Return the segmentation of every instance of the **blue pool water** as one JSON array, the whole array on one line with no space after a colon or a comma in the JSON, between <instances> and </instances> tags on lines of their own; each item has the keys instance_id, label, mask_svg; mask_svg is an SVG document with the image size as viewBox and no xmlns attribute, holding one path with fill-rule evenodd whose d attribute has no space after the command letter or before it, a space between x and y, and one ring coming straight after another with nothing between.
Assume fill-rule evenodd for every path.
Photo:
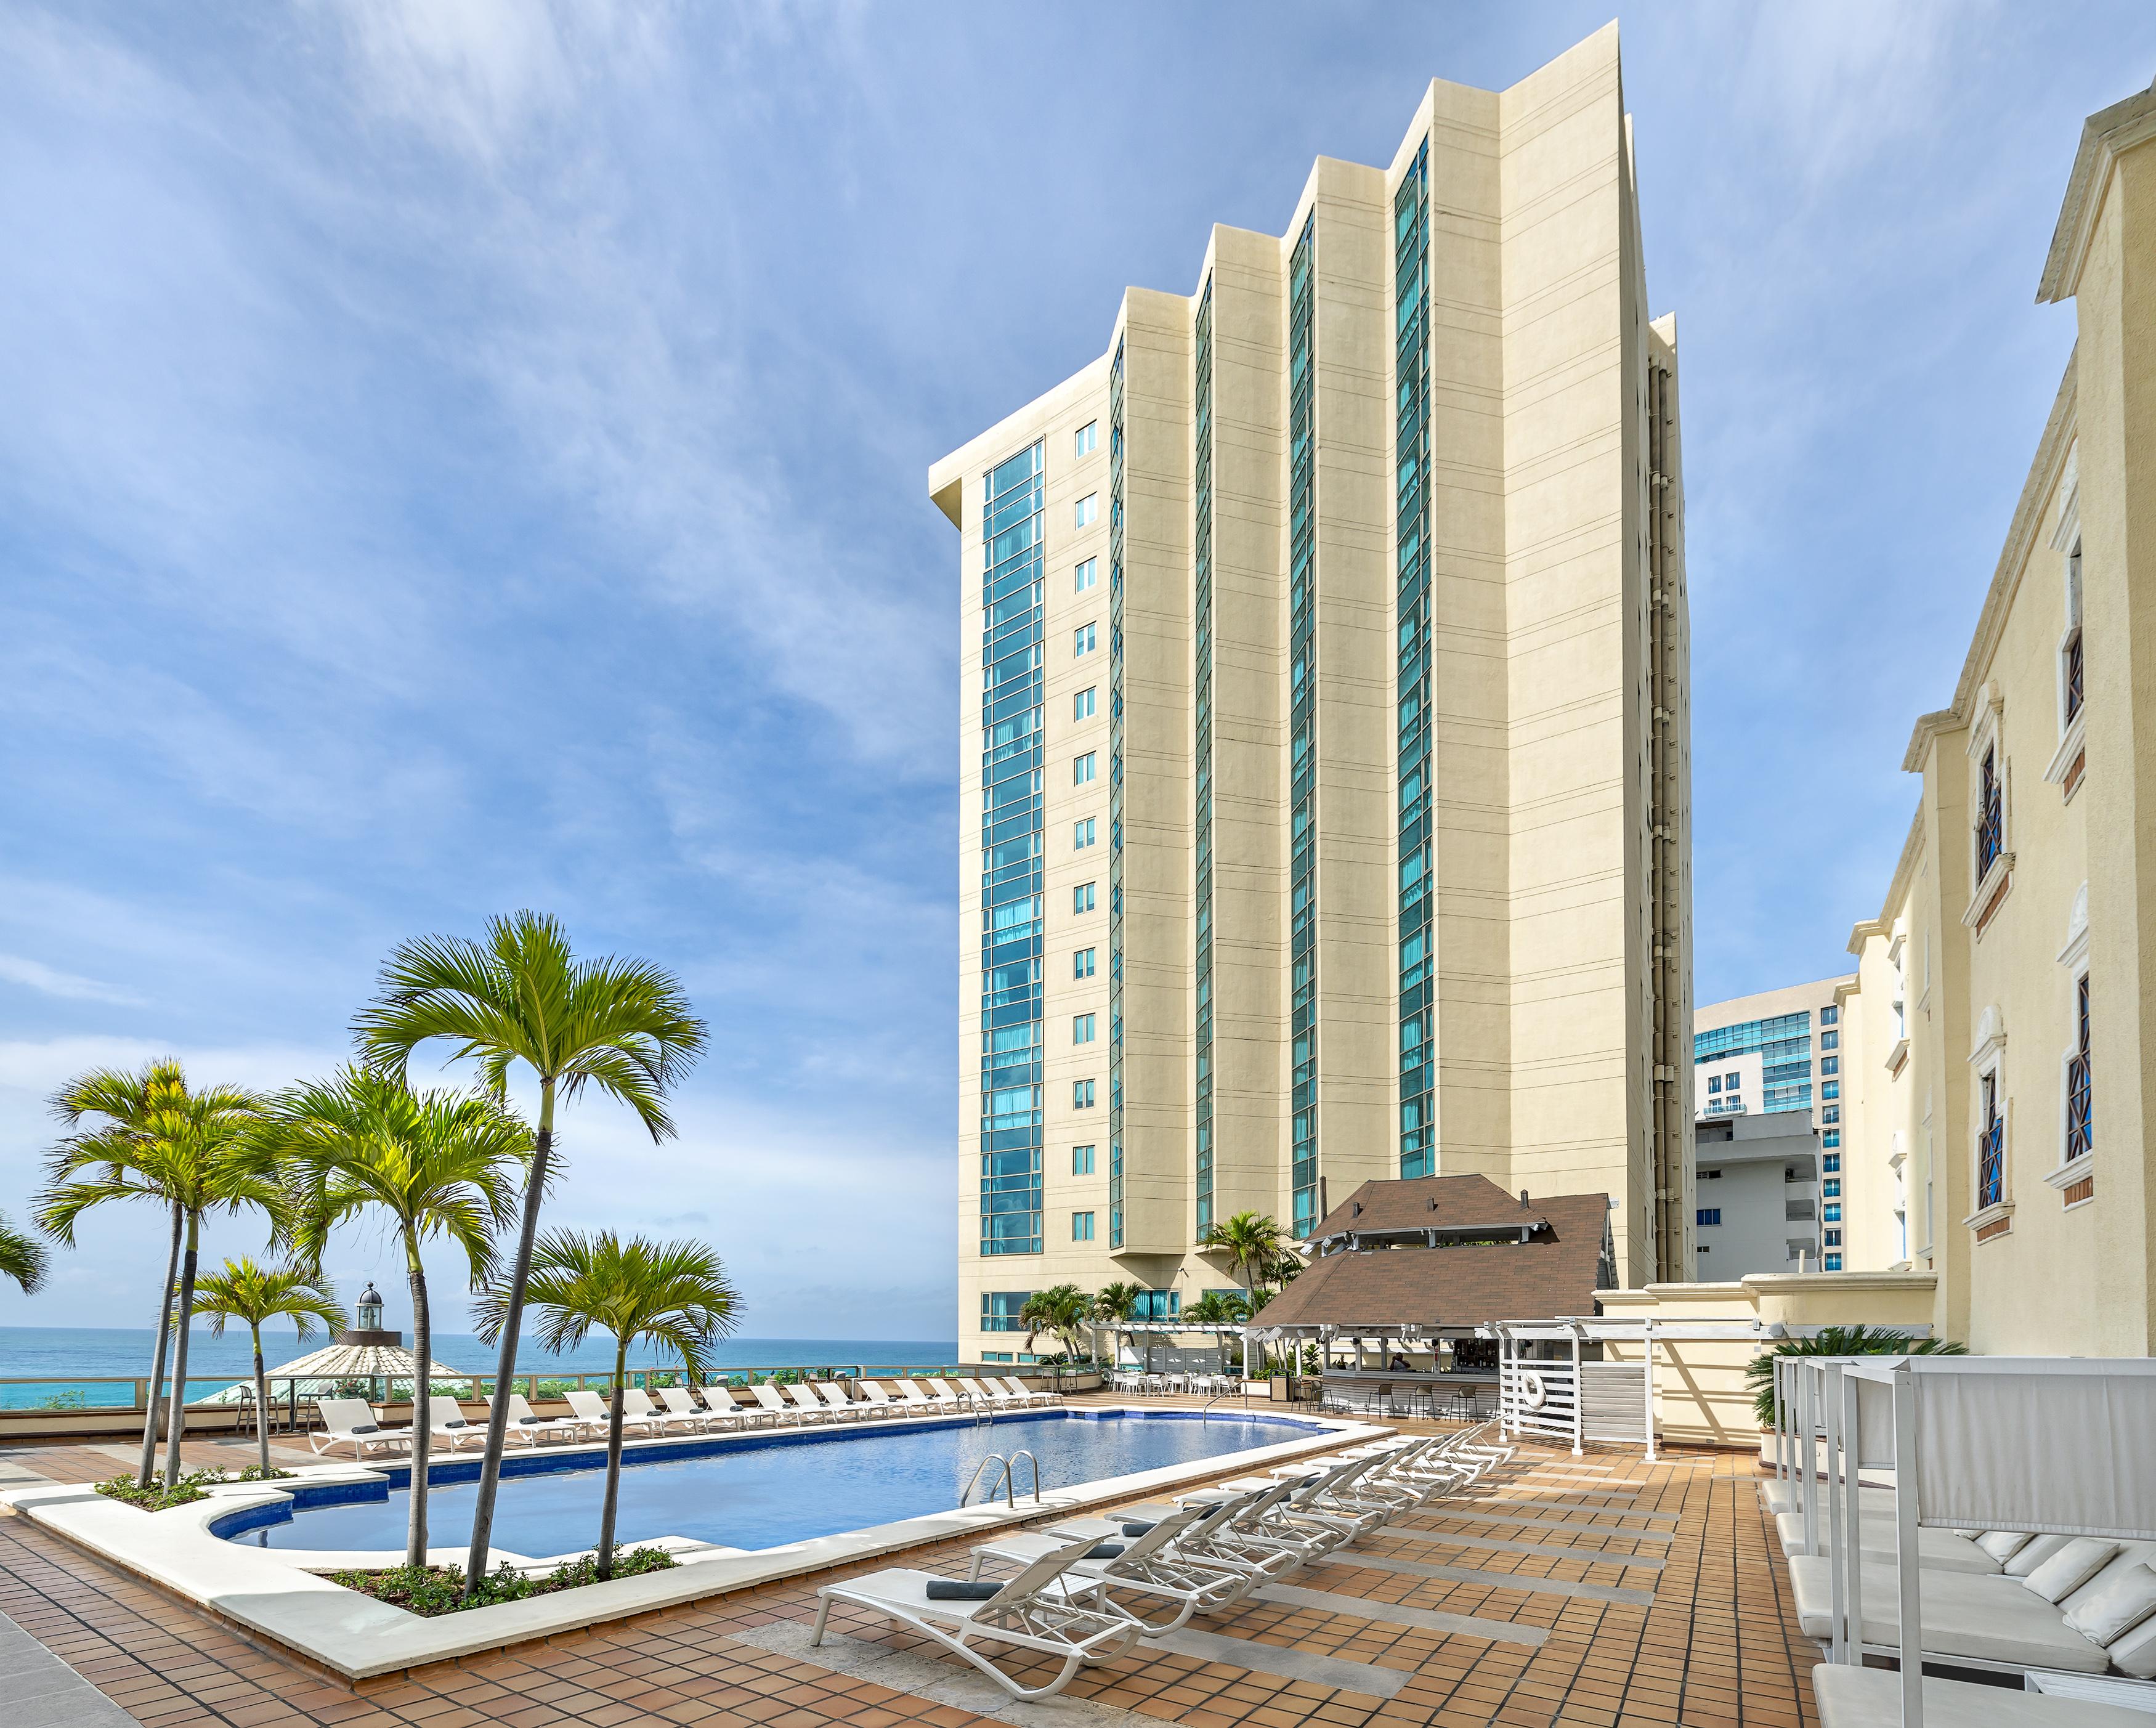
<instances>
[{"instance_id":1,"label":"blue pool water","mask_svg":"<svg viewBox=\"0 0 2156 1728\"><path fill-rule=\"evenodd\" d=\"M999 1417L992 1422L906 1421L737 1442L693 1441L625 1452L617 1535L626 1543L670 1535L752 1551L953 1509L984 1457L1027 1448L1038 1456L1045 1490L1285 1443L1315 1431L1316 1424L1280 1417L1214 1415L1204 1422L1194 1412L1055 1410ZM513 1453L506 1460L492 1534L495 1546L535 1558L578 1551L595 1543L603 1485L603 1453ZM281 1508L238 1513L213 1526L215 1535L264 1547L320 1551L401 1549L408 1513L409 1470L389 1468L389 1483L302 1490L289 1518ZM437 1463L429 1504L430 1543L451 1547L469 1540L476 1460Z\"/></svg>"}]
</instances>

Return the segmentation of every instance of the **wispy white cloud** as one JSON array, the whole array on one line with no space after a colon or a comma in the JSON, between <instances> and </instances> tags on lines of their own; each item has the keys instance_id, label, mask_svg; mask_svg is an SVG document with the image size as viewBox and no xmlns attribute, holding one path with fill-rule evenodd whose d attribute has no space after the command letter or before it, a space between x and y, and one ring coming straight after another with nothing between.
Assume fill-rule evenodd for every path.
<instances>
[{"instance_id":1,"label":"wispy white cloud","mask_svg":"<svg viewBox=\"0 0 2156 1728\"><path fill-rule=\"evenodd\" d=\"M24 956L0 953L0 980L15 984L49 996L68 1000L105 1003L121 1006L141 1006L143 998L95 980L59 970Z\"/></svg>"}]
</instances>

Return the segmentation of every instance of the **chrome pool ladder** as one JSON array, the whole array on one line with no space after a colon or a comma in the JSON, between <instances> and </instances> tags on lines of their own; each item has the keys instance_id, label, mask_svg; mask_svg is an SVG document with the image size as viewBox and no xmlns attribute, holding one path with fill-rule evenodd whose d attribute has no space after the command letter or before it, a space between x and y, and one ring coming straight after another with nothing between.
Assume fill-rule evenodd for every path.
<instances>
[{"instance_id":1,"label":"chrome pool ladder","mask_svg":"<svg viewBox=\"0 0 2156 1728\"><path fill-rule=\"evenodd\" d=\"M1041 1484L1038 1458L1030 1450L1021 1448L1007 1458L1000 1453L989 1453L978 1463L961 1498L961 1508L969 1503L971 1494L991 1463L1000 1467L1000 1474L990 1477L983 1499L991 1499L995 1487L1001 1484L1005 1489L1007 1507L1015 1509L1015 1463L1020 1458L1026 1460L1031 1468L1032 1489L1030 1497L1037 1504L1041 1502Z\"/></svg>"}]
</instances>

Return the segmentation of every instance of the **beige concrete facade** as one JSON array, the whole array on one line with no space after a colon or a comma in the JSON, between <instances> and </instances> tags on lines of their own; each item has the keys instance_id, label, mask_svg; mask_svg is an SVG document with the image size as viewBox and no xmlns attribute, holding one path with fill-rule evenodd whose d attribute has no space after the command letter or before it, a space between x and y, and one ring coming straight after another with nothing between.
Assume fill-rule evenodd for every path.
<instances>
[{"instance_id":1,"label":"beige concrete facade","mask_svg":"<svg viewBox=\"0 0 2156 1728\"><path fill-rule=\"evenodd\" d=\"M1366 1179L1471 1171L1534 1193L1607 1191L1624 1278L1690 1275L1689 678L1674 322L1650 323L1614 26L1502 93L1433 82L1388 167L1318 160L1282 235L1214 228L1189 296L1128 290L1101 360L934 465L928 490L961 532L960 1340L968 1354L1022 1354L1025 1335L983 1324L1034 1289L1131 1282L1183 1304L1233 1281L1197 1244L1206 1220L1255 1210L1294 1227ZM1017 808L983 721L1024 649L986 615L990 475L1039 445L1039 1047L1037 1237L1019 1206L1020 1066L986 1067L984 1034L1024 1051L988 987L987 933L1016 943L1024 906L983 840L983 814ZM1401 743L1421 713L1426 762ZM1427 607L1399 599L1419 568Z\"/></svg>"},{"instance_id":2,"label":"beige concrete facade","mask_svg":"<svg viewBox=\"0 0 2156 1728\"><path fill-rule=\"evenodd\" d=\"M2085 131L2038 297L2075 303L2078 343L2042 434L1951 704L1917 721L1903 764L1922 780L1909 837L1878 914L1852 932L1860 980L1850 1000L1861 1036L1867 1167L1906 1170L1911 1261L1937 1275L1936 1324L1981 1351L2145 1355L2156 1347L2156 1202L2147 1108L2156 1063L2156 566L2142 557L2156 531L2156 94L2143 94L2092 117ZM2069 1127L2069 1106L2082 1071L2090 1074L2094 1131L2085 1138Z\"/></svg>"}]
</instances>

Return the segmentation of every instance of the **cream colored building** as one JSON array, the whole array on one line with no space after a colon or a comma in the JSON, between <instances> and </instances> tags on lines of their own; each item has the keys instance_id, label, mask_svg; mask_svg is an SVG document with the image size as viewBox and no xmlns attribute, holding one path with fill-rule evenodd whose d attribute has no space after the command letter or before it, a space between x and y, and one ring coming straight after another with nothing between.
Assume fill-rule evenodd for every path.
<instances>
[{"instance_id":1,"label":"cream colored building","mask_svg":"<svg viewBox=\"0 0 2156 1728\"><path fill-rule=\"evenodd\" d=\"M1188 295L1129 289L1097 361L933 465L928 491L958 531L963 584L959 1337L968 1353L1023 1353L1013 1314L1027 1293L1056 1283L1136 1283L1162 1318L1231 1278L1195 1245L1209 1223L1250 1209L1301 1232L1359 1182L1405 1175L1482 1173L1511 1191L1610 1193L1619 1264L1634 1283L1691 1263L1688 653L1674 322L1650 322L1614 25L1505 92L1431 83L1389 165L1317 160L1281 235L1214 227Z\"/></svg>"},{"instance_id":2,"label":"cream colored building","mask_svg":"<svg viewBox=\"0 0 2156 1728\"><path fill-rule=\"evenodd\" d=\"M2037 297L2074 303L2078 342L2041 438L1950 704L1917 720L1903 764L1922 784L1907 840L1877 916L1854 928L1859 982L1846 999L1854 1070L1863 1075L1865 1156L1878 1257L1892 1250L1893 1202L1905 1196L1911 1263L1937 1277L1935 1325L1983 1352L2146 1355L2156 1348L2156 1204L2148 1123L2156 1075L2156 570L2140 530L2156 532L2156 447L2141 410L2156 404L2156 305L2140 294L2156 271L2156 91L2097 114L2086 127Z\"/></svg>"}]
</instances>

